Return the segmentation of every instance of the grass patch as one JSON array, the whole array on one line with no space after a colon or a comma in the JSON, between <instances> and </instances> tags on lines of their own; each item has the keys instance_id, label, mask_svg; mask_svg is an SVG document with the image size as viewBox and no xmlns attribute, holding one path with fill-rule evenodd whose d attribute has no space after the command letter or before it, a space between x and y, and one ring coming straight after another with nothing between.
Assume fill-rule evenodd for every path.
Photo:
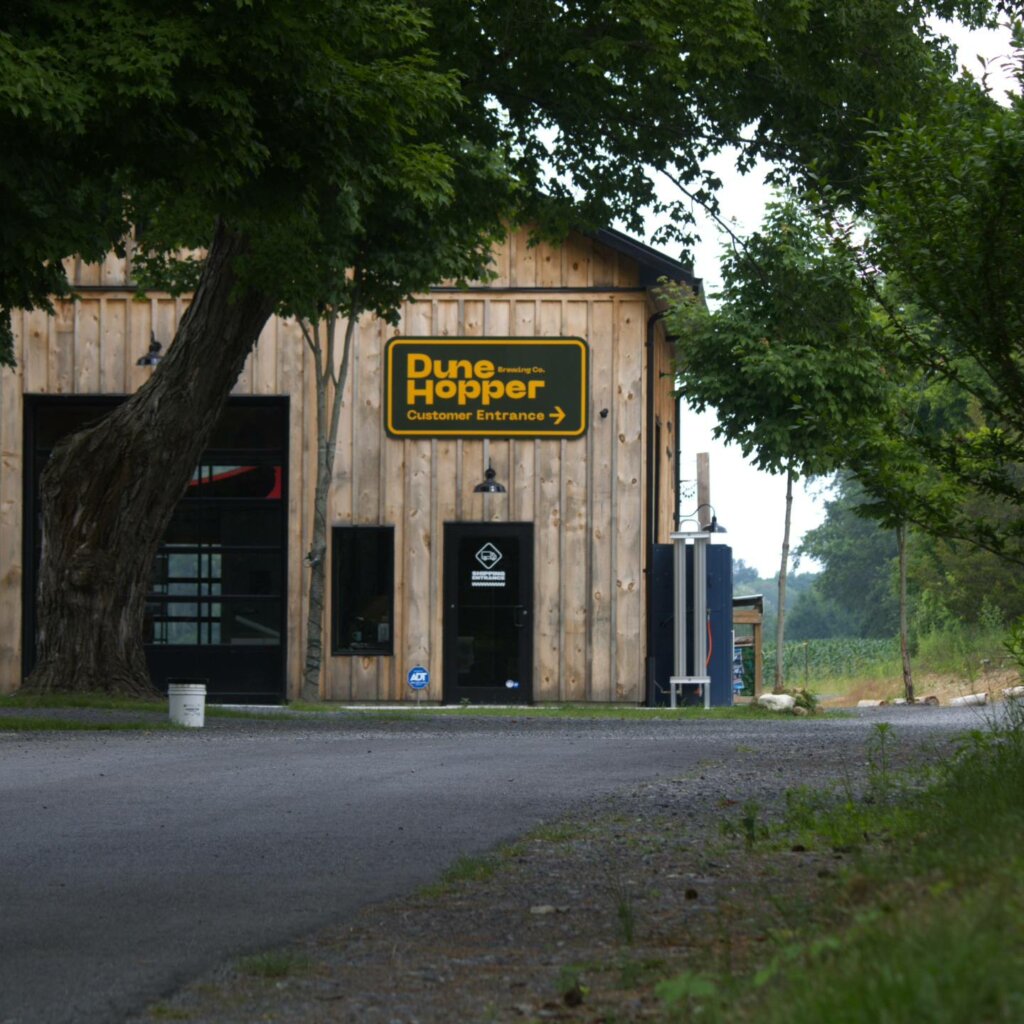
<instances>
[{"instance_id":1,"label":"grass patch","mask_svg":"<svg viewBox=\"0 0 1024 1024\"><path fill-rule=\"evenodd\" d=\"M477 856L467 855L460 856L442 873L439 881L422 887L418 892L421 897L428 900L442 898L448 895L455 886L485 882L491 879L506 860L520 852L520 848L517 844L492 853Z\"/></svg>"},{"instance_id":2,"label":"grass patch","mask_svg":"<svg viewBox=\"0 0 1024 1024\"><path fill-rule=\"evenodd\" d=\"M277 980L292 976L308 973L312 966L312 960L304 954L286 950L272 950L245 957L239 960L236 965L239 972L246 975L267 980Z\"/></svg>"},{"instance_id":3,"label":"grass patch","mask_svg":"<svg viewBox=\"0 0 1024 1024\"><path fill-rule=\"evenodd\" d=\"M164 1021L187 1021L192 1019L192 1015L189 1011L175 1007L166 1003L157 1003L150 1007L147 1011L148 1016L155 1020Z\"/></svg>"},{"instance_id":4,"label":"grass patch","mask_svg":"<svg viewBox=\"0 0 1024 1024\"><path fill-rule=\"evenodd\" d=\"M7 711L43 709L54 710L90 710L128 712L139 714L165 717L170 713L167 699L145 699L123 698L97 694L65 694L55 693L42 695L22 695L0 696L0 717ZM278 712L262 712L207 705L204 710L206 718L257 720L281 720L283 716ZM64 727L71 729L81 727L67 722L64 726L54 725L38 727L56 729ZM154 728L158 726L147 724L139 726L125 726L131 728ZM110 728L97 724L91 724L84 728Z\"/></svg>"},{"instance_id":5,"label":"grass patch","mask_svg":"<svg viewBox=\"0 0 1024 1024\"><path fill-rule=\"evenodd\" d=\"M862 794L841 786L830 792L794 791L788 799L788 821L774 830L776 843L798 840L812 849L844 851L851 864L835 893L838 923L826 929L798 928L777 937L751 972L684 971L656 986L668 1020L778 1024L817 1024L821 1021L868 1024L880 1021L956 1024L965 1021L1010 1022L1024 1019L1024 859L1019 840L1024 824L1024 710L1011 708L990 729L965 735L955 756L946 759L926 778L899 775L891 770L892 729L879 726L868 743L869 780Z\"/></svg>"},{"instance_id":6,"label":"grass patch","mask_svg":"<svg viewBox=\"0 0 1024 1024\"><path fill-rule=\"evenodd\" d=\"M389 710L367 707L354 708L340 704L293 702L288 705L288 710L322 713L346 713L389 720L417 720L424 716L445 717L471 717L635 720L705 720L710 719L777 720L780 716L753 704L707 709L698 706L675 708L650 708L634 706L578 705L506 705L489 707L473 706L468 707L429 705Z\"/></svg>"}]
</instances>

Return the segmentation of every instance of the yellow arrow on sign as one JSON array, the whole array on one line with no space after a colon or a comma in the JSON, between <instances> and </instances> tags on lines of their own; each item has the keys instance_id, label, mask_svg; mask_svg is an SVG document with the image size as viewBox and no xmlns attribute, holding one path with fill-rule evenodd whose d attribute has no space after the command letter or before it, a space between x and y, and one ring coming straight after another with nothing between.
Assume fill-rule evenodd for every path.
<instances>
[{"instance_id":1,"label":"yellow arrow on sign","mask_svg":"<svg viewBox=\"0 0 1024 1024\"><path fill-rule=\"evenodd\" d=\"M555 408L555 412L550 414L551 418L555 421L555 426L560 425L563 420L565 419L566 415L562 408L556 405Z\"/></svg>"}]
</instances>

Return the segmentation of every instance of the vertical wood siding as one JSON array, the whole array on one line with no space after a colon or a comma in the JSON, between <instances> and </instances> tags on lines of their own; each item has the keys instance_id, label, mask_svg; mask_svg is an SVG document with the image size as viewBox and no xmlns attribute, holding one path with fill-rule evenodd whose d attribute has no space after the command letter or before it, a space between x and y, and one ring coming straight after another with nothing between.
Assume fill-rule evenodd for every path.
<instances>
[{"instance_id":1,"label":"vertical wood siding","mask_svg":"<svg viewBox=\"0 0 1024 1024\"><path fill-rule=\"evenodd\" d=\"M646 330L653 307L637 280L636 266L615 252L575 235L563 246L533 245L518 231L494 251L495 280L467 292L439 291L406 303L397 329L368 316L357 327L329 502L329 524L389 525L395 530L395 651L393 657L332 657L327 616L322 693L330 700L384 701L410 698L405 673L416 663L431 668L430 698L441 698L443 527L449 521L533 522L535 539L534 696L537 700L641 701L644 693L646 454ZM76 284L107 286L56 306L56 314L15 313L17 368L0 374L0 691L10 692L20 680L23 394L118 394L136 390L152 371L136 365L154 333L167 349L186 302L159 295L137 302L126 285L126 263L112 259L101 265L73 264ZM392 334L466 336L582 336L590 348L588 431L579 439L512 440L390 439L383 430L383 344ZM316 445L314 380L310 356L295 322L273 319L262 333L233 394L289 395L288 685L291 696L299 692L305 637L306 552L310 549ZM676 429L668 362L669 346L660 332L655 350L656 412L661 423L659 540L671 531ZM474 494L489 460L507 494Z\"/></svg>"}]
</instances>

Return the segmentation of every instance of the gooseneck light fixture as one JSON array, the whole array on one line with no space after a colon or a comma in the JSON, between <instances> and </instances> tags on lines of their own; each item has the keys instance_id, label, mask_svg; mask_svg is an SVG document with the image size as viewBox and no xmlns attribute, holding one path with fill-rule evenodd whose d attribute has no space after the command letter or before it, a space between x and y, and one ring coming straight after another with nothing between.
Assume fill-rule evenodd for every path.
<instances>
[{"instance_id":1,"label":"gooseneck light fixture","mask_svg":"<svg viewBox=\"0 0 1024 1024\"><path fill-rule=\"evenodd\" d=\"M701 530L708 533L724 533L728 532L724 526L718 523L717 516L713 507L709 504L704 503L698 506L695 510L680 517L680 523L687 521L696 522ZM711 518L709 523L706 527L700 526L700 512L703 510L711 510Z\"/></svg>"},{"instance_id":2,"label":"gooseneck light fixture","mask_svg":"<svg viewBox=\"0 0 1024 1024\"><path fill-rule=\"evenodd\" d=\"M484 475L485 479L474 487L474 493L506 493L506 488L495 480L496 473L489 462Z\"/></svg>"},{"instance_id":3,"label":"gooseneck light fixture","mask_svg":"<svg viewBox=\"0 0 1024 1024\"><path fill-rule=\"evenodd\" d=\"M162 344L155 338L155 334L151 332L151 337L148 352L137 360L136 365L145 367L150 366L154 367L159 364L163 357L161 354Z\"/></svg>"}]
</instances>

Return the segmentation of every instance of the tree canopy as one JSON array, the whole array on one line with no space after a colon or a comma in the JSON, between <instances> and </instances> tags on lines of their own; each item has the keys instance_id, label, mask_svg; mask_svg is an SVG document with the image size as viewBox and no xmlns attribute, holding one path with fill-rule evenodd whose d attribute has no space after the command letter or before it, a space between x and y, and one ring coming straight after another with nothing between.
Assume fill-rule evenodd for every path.
<instances>
[{"instance_id":1,"label":"tree canopy","mask_svg":"<svg viewBox=\"0 0 1024 1024\"><path fill-rule=\"evenodd\" d=\"M123 244L131 224L140 226L140 258L149 255L157 264L181 250L208 247L218 219L246 238L246 257L236 269L246 285L266 291L293 308L304 308L321 295L324 263L342 256L405 202L439 218L457 193L466 200L456 222L467 249L511 210L507 175L496 160L451 129L461 103L458 72L441 64L429 45L430 14L423 4L405 0L380 3L289 0L287 4L224 2L182 5L116 0L96 7L46 0L7 5L0 28L0 95L0 120L6 145L0 168L0 201L5 213L0 231L0 315L17 306L46 306L51 295L68 293L60 260L74 254L94 259ZM10 337L5 314L0 360L10 361ZM180 278L181 286L195 286L196 273Z\"/></svg>"},{"instance_id":2,"label":"tree canopy","mask_svg":"<svg viewBox=\"0 0 1024 1024\"><path fill-rule=\"evenodd\" d=\"M952 66L948 49L924 20L931 11L977 21L988 6L975 0L903 6L883 0L744 0L712 6L697 0L408 0L379 2L226 0L188 5L121 0L90 7L61 0L11 0L0 21L0 125L6 146L0 170L0 362L10 362L9 309L47 305L50 296L68 292L60 261L73 253L91 260L122 244L132 223L142 226L147 250L157 255L208 245L220 217L249 239L244 278L296 301L315 292L316 245L340 231L365 232L383 174L420 195L455 187L487 225L509 213L512 188L521 212L558 232L571 223L604 225L617 218L638 229L643 207L657 205L649 169L663 167L702 200L713 204L715 180L702 166L708 154L735 144L747 165L760 155L790 169L815 164L847 184L862 180L863 116L922 109L928 72L947 73ZM671 211L678 226L689 218L689 200L682 195Z\"/></svg>"},{"instance_id":3,"label":"tree canopy","mask_svg":"<svg viewBox=\"0 0 1024 1024\"><path fill-rule=\"evenodd\" d=\"M718 408L722 434L751 450L757 438L773 455L759 463L770 468L784 455L813 471L806 445L820 456L817 463L851 468L866 490L865 509L890 526L909 521L936 534L963 538L1019 560L1024 554L1024 318L1016 272L1024 256L1024 193L1019 182L1024 160L1024 103L1018 93L1002 105L976 83L964 77L936 92L927 113L902 117L898 126L876 132L865 141L869 175L860 219L849 212L855 198L826 184L805 201L793 200L773 207L762 229L726 259L727 298L713 314L679 301L673 319L679 330L685 392L698 404Z\"/></svg>"},{"instance_id":4,"label":"tree canopy","mask_svg":"<svg viewBox=\"0 0 1024 1024\"><path fill-rule=\"evenodd\" d=\"M815 558L825 567L815 586L821 597L841 609L847 616L848 635L864 637L888 637L894 635L898 612L896 585L897 542L893 531L881 528L877 522L864 514L865 495L862 487L853 475L840 473L833 496L826 504L826 513L822 524L804 534L799 553Z\"/></svg>"}]
</instances>

